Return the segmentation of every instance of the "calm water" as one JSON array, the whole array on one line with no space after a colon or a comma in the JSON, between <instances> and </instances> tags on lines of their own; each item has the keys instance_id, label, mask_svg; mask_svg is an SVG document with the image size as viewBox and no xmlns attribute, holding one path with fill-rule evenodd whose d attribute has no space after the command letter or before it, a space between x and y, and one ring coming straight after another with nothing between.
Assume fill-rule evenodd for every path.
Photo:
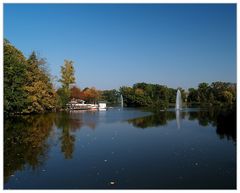
<instances>
[{"instance_id":1,"label":"calm water","mask_svg":"<svg viewBox=\"0 0 240 193\"><path fill-rule=\"evenodd\" d=\"M68 114L64 113L33 116L18 117L11 120L5 120L4 141L4 189L11 189L94 189L98 188L111 189L140 189L144 188L151 189L174 189L178 188L191 189L201 188L208 189L212 188L217 189L227 188L232 189L236 188L236 119L235 115L218 114L213 111L190 109L179 112L171 110L154 114L136 109L122 109L114 108L107 111L93 112L81 112Z\"/></svg>"}]
</instances>

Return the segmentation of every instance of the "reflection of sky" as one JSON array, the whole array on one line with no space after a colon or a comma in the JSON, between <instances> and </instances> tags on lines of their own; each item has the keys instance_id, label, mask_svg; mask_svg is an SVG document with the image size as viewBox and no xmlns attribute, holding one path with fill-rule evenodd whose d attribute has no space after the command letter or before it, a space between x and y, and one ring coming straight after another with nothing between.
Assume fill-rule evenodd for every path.
<instances>
[{"instance_id":1,"label":"reflection of sky","mask_svg":"<svg viewBox=\"0 0 240 193\"><path fill-rule=\"evenodd\" d=\"M84 125L87 125L91 123L96 125L100 123L110 123L126 121L130 119L147 116L148 115L152 113L147 112L137 111L133 109L115 108L113 108L106 111L80 111L72 112L71 115L71 119L80 119Z\"/></svg>"}]
</instances>

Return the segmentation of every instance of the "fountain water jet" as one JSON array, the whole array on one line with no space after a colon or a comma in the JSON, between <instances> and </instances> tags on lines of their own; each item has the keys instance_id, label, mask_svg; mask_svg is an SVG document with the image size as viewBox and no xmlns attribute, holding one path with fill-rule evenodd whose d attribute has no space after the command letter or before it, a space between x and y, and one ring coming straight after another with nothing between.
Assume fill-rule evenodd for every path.
<instances>
[{"instance_id":1,"label":"fountain water jet","mask_svg":"<svg viewBox=\"0 0 240 193\"><path fill-rule=\"evenodd\" d=\"M177 127L178 129L182 126L180 126L181 118L180 111L182 108L182 104L181 93L179 89L177 91L176 99L176 103L175 107L176 111L176 117Z\"/></svg>"},{"instance_id":2,"label":"fountain water jet","mask_svg":"<svg viewBox=\"0 0 240 193\"><path fill-rule=\"evenodd\" d=\"M121 93L120 98L121 106L123 109L123 97Z\"/></svg>"},{"instance_id":3,"label":"fountain water jet","mask_svg":"<svg viewBox=\"0 0 240 193\"><path fill-rule=\"evenodd\" d=\"M177 110L181 110L182 108L182 104L181 93L179 89L177 90L176 103L175 109Z\"/></svg>"}]
</instances>

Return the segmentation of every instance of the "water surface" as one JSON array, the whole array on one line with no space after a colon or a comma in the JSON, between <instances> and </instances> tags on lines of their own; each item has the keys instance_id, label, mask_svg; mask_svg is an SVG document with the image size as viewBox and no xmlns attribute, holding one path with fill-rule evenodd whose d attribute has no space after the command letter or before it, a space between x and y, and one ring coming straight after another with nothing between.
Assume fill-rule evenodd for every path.
<instances>
[{"instance_id":1,"label":"water surface","mask_svg":"<svg viewBox=\"0 0 240 193\"><path fill-rule=\"evenodd\" d=\"M189 109L182 111L171 110L154 114L137 109L119 108L114 108L107 111L64 113L18 117L10 120L5 120L4 139L4 189L11 189L119 189L177 189L181 188L188 189L197 189L201 188L208 189L236 189L236 130L235 115L227 116L206 110Z\"/></svg>"}]
</instances>

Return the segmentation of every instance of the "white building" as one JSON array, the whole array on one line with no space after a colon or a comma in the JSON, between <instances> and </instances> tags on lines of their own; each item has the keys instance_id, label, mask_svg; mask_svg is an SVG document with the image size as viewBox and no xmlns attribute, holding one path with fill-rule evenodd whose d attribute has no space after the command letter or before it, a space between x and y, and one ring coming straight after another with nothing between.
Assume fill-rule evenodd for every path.
<instances>
[{"instance_id":1,"label":"white building","mask_svg":"<svg viewBox=\"0 0 240 193\"><path fill-rule=\"evenodd\" d=\"M107 102L99 102L99 110L103 110L107 108L106 103Z\"/></svg>"}]
</instances>

